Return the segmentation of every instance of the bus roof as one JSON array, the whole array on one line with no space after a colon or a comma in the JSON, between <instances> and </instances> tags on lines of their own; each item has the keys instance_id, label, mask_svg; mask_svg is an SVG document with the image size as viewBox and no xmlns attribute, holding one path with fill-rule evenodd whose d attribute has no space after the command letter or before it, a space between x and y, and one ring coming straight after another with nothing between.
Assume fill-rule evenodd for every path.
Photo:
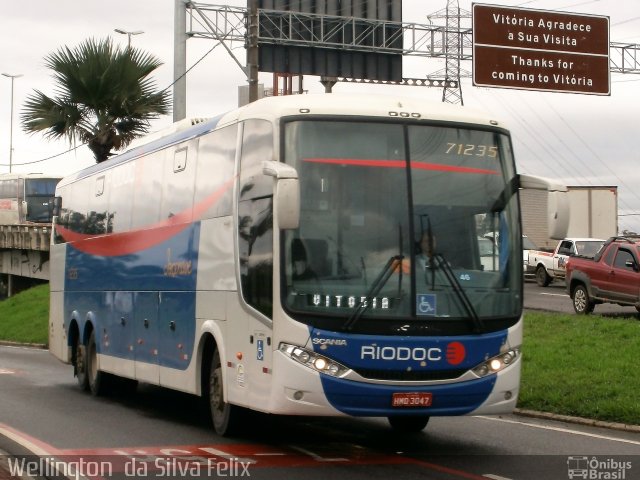
<instances>
[{"instance_id":1,"label":"bus roof","mask_svg":"<svg viewBox=\"0 0 640 480\"><path fill-rule=\"evenodd\" d=\"M273 121L282 117L309 115L324 115L373 118L426 120L493 127L504 127L501 123L493 119L483 112L457 105L428 101L414 97L364 94L335 94L313 94L267 97L226 113L207 120L200 119L191 126L183 120L179 129L175 124L166 129L167 134L159 137L157 132L150 134L147 141L143 138L136 142L137 146L98 164L93 165L66 177L61 181L60 186L105 170L152 152L206 134L218 127L249 119L263 119Z\"/></svg>"},{"instance_id":2,"label":"bus roof","mask_svg":"<svg viewBox=\"0 0 640 480\"><path fill-rule=\"evenodd\" d=\"M483 125L495 127L498 123L484 112L448 103L427 101L416 97L362 94L335 94L315 94L268 97L252 103L226 114L221 118L220 123L224 124L239 120L254 118L274 119L279 117L298 116L302 114L335 115L375 117L388 118L396 116L403 118L466 123ZM304 108L309 112L300 112ZM408 114L407 118L400 114Z\"/></svg>"},{"instance_id":3,"label":"bus roof","mask_svg":"<svg viewBox=\"0 0 640 480\"><path fill-rule=\"evenodd\" d=\"M50 174L36 173L5 173L0 175L0 180L28 179L62 179L63 175Z\"/></svg>"}]
</instances>

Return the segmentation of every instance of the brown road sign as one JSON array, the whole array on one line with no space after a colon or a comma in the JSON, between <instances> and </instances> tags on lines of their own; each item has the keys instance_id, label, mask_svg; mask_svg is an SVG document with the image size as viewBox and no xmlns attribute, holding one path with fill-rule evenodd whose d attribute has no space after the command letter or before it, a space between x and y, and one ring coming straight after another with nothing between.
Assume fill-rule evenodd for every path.
<instances>
[{"instance_id":1,"label":"brown road sign","mask_svg":"<svg viewBox=\"0 0 640 480\"><path fill-rule=\"evenodd\" d=\"M473 4L473 85L482 86L604 95L610 95L609 46L609 17L478 4Z\"/></svg>"}]
</instances>

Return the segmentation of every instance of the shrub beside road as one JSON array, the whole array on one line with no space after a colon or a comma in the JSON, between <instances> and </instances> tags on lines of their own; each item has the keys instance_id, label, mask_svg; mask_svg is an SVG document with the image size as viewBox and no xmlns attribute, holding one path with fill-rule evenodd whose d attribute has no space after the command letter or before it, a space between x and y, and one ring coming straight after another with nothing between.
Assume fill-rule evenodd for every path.
<instances>
[{"instance_id":1,"label":"shrub beside road","mask_svg":"<svg viewBox=\"0 0 640 480\"><path fill-rule=\"evenodd\" d=\"M637 357L640 352L640 322L637 317L619 318L527 311L525 317L522 385L518 408L568 415L606 421L640 425L640 403L637 398L640 381L640 369L636 368ZM48 285L42 285L21 293L0 303L0 340L24 343L47 344L49 299Z\"/></svg>"}]
</instances>

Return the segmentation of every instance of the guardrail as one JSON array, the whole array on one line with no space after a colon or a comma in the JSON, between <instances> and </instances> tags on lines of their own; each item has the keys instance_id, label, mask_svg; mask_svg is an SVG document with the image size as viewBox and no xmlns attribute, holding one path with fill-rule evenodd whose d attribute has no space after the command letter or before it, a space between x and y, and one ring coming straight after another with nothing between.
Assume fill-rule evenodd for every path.
<instances>
[{"instance_id":1,"label":"guardrail","mask_svg":"<svg viewBox=\"0 0 640 480\"><path fill-rule=\"evenodd\" d=\"M31 286L36 282L49 281L49 259L51 224L14 224L12 225L0 225L0 299L14 294Z\"/></svg>"},{"instance_id":2,"label":"guardrail","mask_svg":"<svg viewBox=\"0 0 640 480\"><path fill-rule=\"evenodd\" d=\"M37 251L49 251L49 247L51 231L51 224L19 224L17 225L0 225L0 249L32 250Z\"/></svg>"}]
</instances>

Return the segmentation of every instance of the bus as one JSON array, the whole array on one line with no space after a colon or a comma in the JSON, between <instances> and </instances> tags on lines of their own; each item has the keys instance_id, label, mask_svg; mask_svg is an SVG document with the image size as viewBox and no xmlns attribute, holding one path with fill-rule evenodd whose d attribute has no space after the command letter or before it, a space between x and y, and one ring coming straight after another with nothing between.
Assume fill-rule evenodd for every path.
<instances>
[{"instance_id":1,"label":"bus","mask_svg":"<svg viewBox=\"0 0 640 480\"><path fill-rule=\"evenodd\" d=\"M62 177L50 175L31 173L32 174L11 173L0 175L0 225L11 225L33 223L51 223L56 185Z\"/></svg>"},{"instance_id":2,"label":"bus","mask_svg":"<svg viewBox=\"0 0 640 480\"><path fill-rule=\"evenodd\" d=\"M157 139L62 179L56 190L58 202L51 248L50 351L61 360L72 365L79 385L97 396L114 387L114 380L149 383L201 396L208 405L216 433L230 436L244 425L247 410L286 415L387 417L391 427L404 432L421 431L432 416L510 413L518 398L521 363L523 299L522 242L518 194L520 187L548 190L551 234L562 238L567 221L566 188L544 179L517 174L508 130L489 116L465 108L402 97L326 94L267 98ZM501 234L490 264L480 250L481 224ZM425 234L433 240L435 258L419 268L420 241Z\"/></svg>"}]
</instances>

